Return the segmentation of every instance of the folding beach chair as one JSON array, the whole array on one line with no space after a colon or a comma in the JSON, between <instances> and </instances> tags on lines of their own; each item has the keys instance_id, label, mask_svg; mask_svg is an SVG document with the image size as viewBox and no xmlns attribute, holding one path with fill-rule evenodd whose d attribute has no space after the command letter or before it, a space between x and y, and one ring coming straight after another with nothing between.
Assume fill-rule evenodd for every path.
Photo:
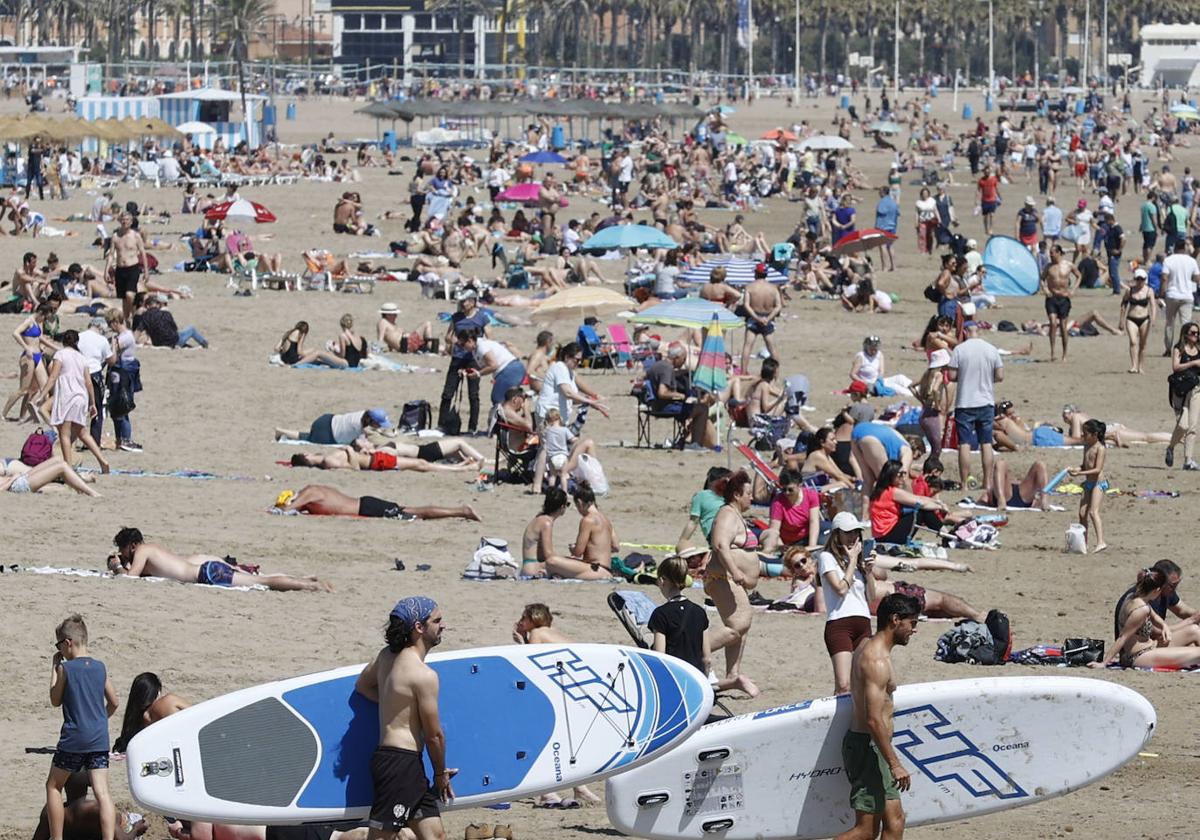
<instances>
[{"instance_id":1,"label":"folding beach chair","mask_svg":"<svg viewBox=\"0 0 1200 840\"><path fill-rule=\"evenodd\" d=\"M618 356L616 351L612 346L601 339L592 325L584 324L578 328L576 339L580 346L583 358L581 366L597 369L615 369Z\"/></svg>"},{"instance_id":2,"label":"folding beach chair","mask_svg":"<svg viewBox=\"0 0 1200 840\"><path fill-rule=\"evenodd\" d=\"M651 422L655 419L668 419L673 421L674 427L671 439L673 448L682 448L684 443L683 434L687 419L675 406L664 409L653 408L654 397L649 380L643 380L632 388L631 394L637 401L637 447L653 448Z\"/></svg>"}]
</instances>

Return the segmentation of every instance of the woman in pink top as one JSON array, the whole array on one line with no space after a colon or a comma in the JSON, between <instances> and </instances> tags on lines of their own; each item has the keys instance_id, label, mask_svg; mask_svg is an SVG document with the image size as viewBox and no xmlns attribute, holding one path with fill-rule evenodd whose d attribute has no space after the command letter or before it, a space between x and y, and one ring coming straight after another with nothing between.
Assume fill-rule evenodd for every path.
<instances>
[{"instance_id":1,"label":"woman in pink top","mask_svg":"<svg viewBox=\"0 0 1200 840\"><path fill-rule=\"evenodd\" d=\"M55 390L50 422L56 428L63 459L69 464L73 464L73 444L75 439L81 440L98 461L102 472L109 473L109 464L102 454L97 442L91 437L89 429L90 421L97 413L95 394L85 358L78 350L79 333L73 329L62 334L62 349L55 353L47 381L39 391L35 403L41 401L50 390Z\"/></svg>"},{"instance_id":2,"label":"woman in pink top","mask_svg":"<svg viewBox=\"0 0 1200 840\"><path fill-rule=\"evenodd\" d=\"M818 492L804 486L800 473L788 468L781 472L779 480L780 492L773 500L770 506L770 526L762 535L763 550L767 551L803 543L810 549L817 548L820 529L820 505Z\"/></svg>"}]
</instances>

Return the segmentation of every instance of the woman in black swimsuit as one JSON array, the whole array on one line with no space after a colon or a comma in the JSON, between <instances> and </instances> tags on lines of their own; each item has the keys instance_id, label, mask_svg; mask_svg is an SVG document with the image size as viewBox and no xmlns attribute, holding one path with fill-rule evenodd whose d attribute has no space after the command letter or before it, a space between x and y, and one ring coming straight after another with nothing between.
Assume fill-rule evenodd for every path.
<instances>
[{"instance_id":1,"label":"woman in black swimsuit","mask_svg":"<svg viewBox=\"0 0 1200 840\"><path fill-rule=\"evenodd\" d=\"M347 313L342 316L339 323L342 331L338 339L337 354L343 358L347 366L353 368L359 367L363 359L367 358L370 354L366 339L353 331L353 317Z\"/></svg>"},{"instance_id":2,"label":"woman in black swimsuit","mask_svg":"<svg viewBox=\"0 0 1200 840\"><path fill-rule=\"evenodd\" d=\"M304 342L309 332L309 324L305 321L300 321L290 330L284 334L276 348L284 365L293 366L300 364L322 364L337 368L343 368L347 366L345 360L325 351L304 349Z\"/></svg>"},{"instance_id":3,"label":"woman in black swimsuit","mask_svg":"<svg viewBox=\"0 0 1200 840\"><path fill-rule=\"evenodd\" d=\"M1121 304L1119 329L1123 329L1128 336L1131 365L1129 373L1143 373L1143 362L1148 338L1154 323L1154 316L1157 308L1154 291L1147 283L1147 272L1140 268L1134 271L1132 285L1126 288Z\"/></svg>"}]
</instances>

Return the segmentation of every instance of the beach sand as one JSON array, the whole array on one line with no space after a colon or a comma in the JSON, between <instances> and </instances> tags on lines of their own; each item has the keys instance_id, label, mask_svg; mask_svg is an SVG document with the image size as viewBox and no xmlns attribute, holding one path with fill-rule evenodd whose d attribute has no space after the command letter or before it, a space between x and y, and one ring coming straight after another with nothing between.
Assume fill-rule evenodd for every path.
<instances>
[{"instance_id":1,"label":"beach sand","mask_svg":"<svg viewBox=\"0 0 1200 840\"><path fill-rule=\"evenodd\" d=\"M411 398L438 403L446 361L417 356L439 374L353 373L272 368L266 362L281 334L301 318L312 323L311 347L333 337L344 311L371 341L379 304L396 301L408 328L449 308L446 302L421 299L416 285L380 284L371 295L262 292L251 298L232 297L222 275L168 273L161 280L191 286L196 297L169 306L180 326L197 325L213 344L210 350L139 350L145 387L132 420L144 454L112 453L114 467L164 471L194 468L223 476L214 480L113 476L97 480L104 499L88 500L63 492L4 497L5 565L102 568L116 530L128 525L182 553L232 554L269 572L318 575L335 583L336 594L228 592L179 584L4 573L0 579L5 644L0 649L0 721L7 760L0 768L0 839L28 837L38 817L49 758L22 749L55 745L61 716L47 701L55 624L76 610L88 620L92 654L106 662L122 703L135 674L154 670L168 689L194 702L265 681L367 660L380 645L387 612L398 597L422 592L438 599L446 616L445 649L507 643L524 603L546 601L559 616L554 627L577 641L627 642L603 600L612 586L527 582L467 583L460 576L482 534L518 541L540 502L514 485L479 493L471 473L430 475L295 471L275 464L299 450L272 442L273 427L304 427L320 413L383 406L394 414ZM1183 598L1196 604L1195 561L1183 552L1195 531L1196 475L1164 469L1160 445L1109 451L1108 480L1123 490L1179 490L1180 499L1110 498L1103 508L1109 552L1085 556L1062 554L1064 529L1076 519L1076 497L1057 497L1065 512L1013 514L998 552L955 552L974 573L918 573L906 578L1009 613L1016 648L1078 635L1110 639L1114 601L1140 568L1169 556L1184 566ZM1194 717L1195 675L1083 671L1082 676L1121 682L1147 695L1159 713L1159 728L1148 751L1111 778L1068 797L974 821L909 831L910 837L1023 837L1170 838L1190 834L1200 775L1200 731ZM866 334L881 335L888 371L919 377L925 360L909 347L932 310L920 291L933 277L934 258L918 255L912 230L917 185L904 183L897 273L878 275L878 285L901 298L890 315L848 314L835 302L794 298L778 330L784 372L809 375L816 422L841 407L851 358ZM1160 332L1156 326L1145 376L1128 375L1127 341L1121 335L1072 340L1070 362L1050 365L1045 338L1034 339L1032 359L1010 357L998 396L1012 400L1025 419L1056 420L1063 402L1141 430L1170 430ZM686 519L687 502L711 465L742 462L735 454L636 450L606 445L636 437L631 374L583 373L613 409L611 421L592 413L586 431L596 442L613 491L601 504L628 543L673 544ZM408 160L400 177L366 168L361 185L306 183L241 190L276 211L280 223L252 231L260 250L282 250L287 268L298 270L303 247L380 250L403 233L400 221L382 221L383 239L350 239L329 233L333 200L344 189L360 189L370 218L387 208L407 207ZM740 713L830 693L832 680L819 617L757 615L743 668L764 691L757 700L730 703ZM281 490L326 483L353 495L371 494L410 504L473 504L484 518L482 524L269 516L266 511ZM446 816L448 837L459 837L468 822L510 823L519 838L582 838L613 833L601 808L564 812L534 810L526 800L508 811L464 810ZM933 622L893 656L900 682L1044 674L1028 667L981 668L933 662L936 637L950 626ZM285 142L310 142L332 130L342 139L375 136L374 121L351 113L363 103L306 101L280 131ZM835 100L821 98L791 109L776 99L740 107L730 124L747 137L803 119L828 127ZM7 278L25 250L99 264L92 224L67 223L75 237L37 240L0 237L0 263ZM120 186L116 197L174 213L168 224L145 224L150 235L169 241L198 224L199 218L179 215L179 191ZM799 220L797 206L774 199L746 225L780 242ZM1023 196L1037 190L1020 177L1005 189L997 230L1010 234ZM971 187L953 187L964 234L984 240ZM1099 288L1078 293L1075 313L1096 309L1115 324L1118 298ZM1007 299L987 320L1042 318L1041 298ZM78 191L69 202L34 203L50 218L87 210L95 196ZM0 422L0 452L14 458L32 427ZM891 157L862 151L853 160L878 185ZM1079 466L1080 450L1038 450L1051 470ZM1135 253L1137 203L1131 194L1118 207ZM121 762L110 773L119 807L131 807ZM9 343L0 390L14 389L17 350ZM531 349L534 328L500 329L499 336ZM956 130L966 128L943 93L934 107ZM558 524L557 544L571 542L578 519L572 511ZM1030 339L1002 332L987 337L1013 351ZM872 219L876 196L860 191L860 221ZM597 210L594 202L575 199L560 219ZM479 709L482 724L503 725L505 709ZM165 268L186 257L179 244L158 255ZM1020 476L1036 455L1006 455ZM1177 170L1200 161L1194 148L1181 150ZM1064 209L1079 197L1071 184L1057 194ZM773 580L761 586L767 596L781 595L787 585ZM734 214L709 210L702 217L724 225ZM83 329L85 318L64 313L63 326ZM154 817L148 837L166 837L164 822ZM570 338L575 322L554 325L561 340ZM5 315L0 324L10 332L19 318ZM393 571L393 558L404 558L408 571ZM614 280L624 263L603 266ZM490 460L493 442L478 440ZM484 259L468 267L486 274Z\"/></svg>"}]
</instances>

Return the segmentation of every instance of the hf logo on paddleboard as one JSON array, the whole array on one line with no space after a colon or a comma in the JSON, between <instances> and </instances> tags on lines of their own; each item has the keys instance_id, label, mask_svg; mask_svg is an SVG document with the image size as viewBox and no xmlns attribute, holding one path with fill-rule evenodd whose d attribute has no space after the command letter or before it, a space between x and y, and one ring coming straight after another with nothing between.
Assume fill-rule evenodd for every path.
<instances>
[{"instance_id":1,"label":"hf logo on paddleboard","mask_svg":"<svg viewBox=\"0 0 1200 840\"><path fill-rule=\"evenodd\" d=\"M628 714L636 711L636 707L622 695L616 684L617 680L605 680L583 661L579 655L566 648L546 652L529 657L529 661L553 680L570 700L589 702L598 712Z\"/></svg>"},{"instance_id":2,"label":"hf logo on paddleboard","mask_svg":"<svg viewBox=\"0 0 1200 840\"><path fill-rule=\"evenodd\" d=\"M893 746L926 776L949 792L956 784L974 798L1014 799L1028 797L1028 793L978 746L931 704L895 711ZM1008 745L998 745L991 748L997 753L1028 748L1028 742L1019 742Z\"/></svg>"}]
</instances>

